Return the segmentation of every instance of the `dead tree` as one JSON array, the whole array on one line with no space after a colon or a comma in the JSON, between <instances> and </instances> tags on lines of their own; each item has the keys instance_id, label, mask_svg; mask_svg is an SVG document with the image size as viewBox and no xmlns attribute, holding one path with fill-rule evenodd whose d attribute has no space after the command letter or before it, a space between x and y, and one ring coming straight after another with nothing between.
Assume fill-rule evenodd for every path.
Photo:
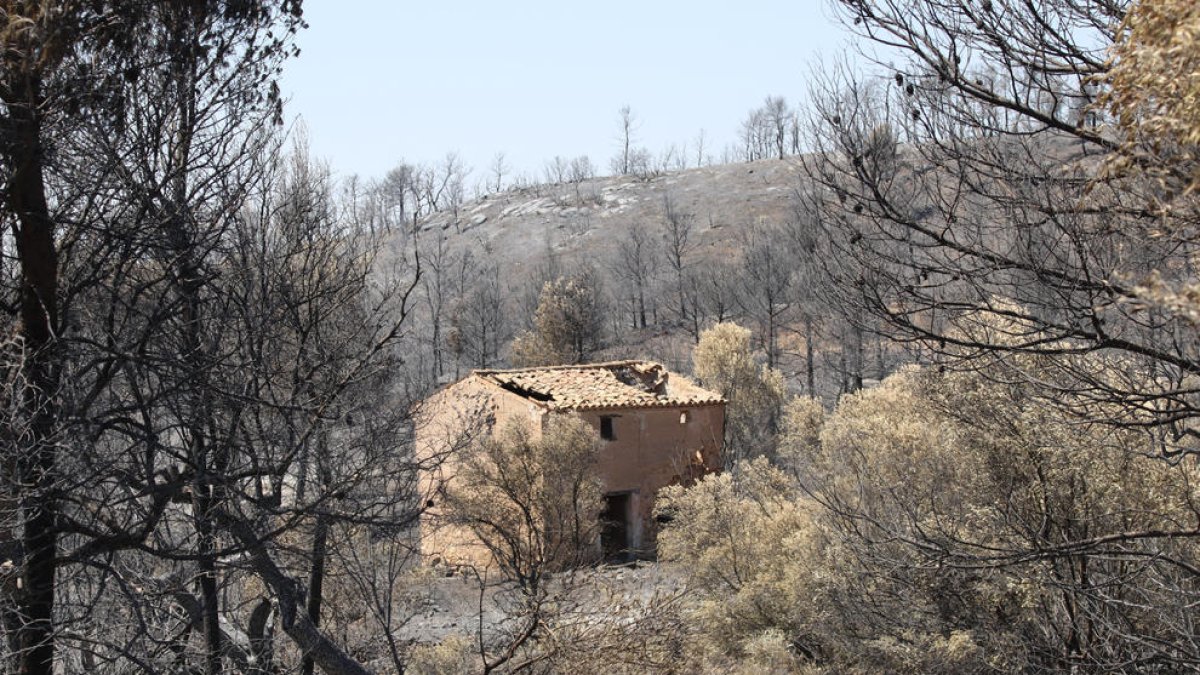
<instances>
[{"instance_id":1,"label":"dead tree","mask_svg":"<svg viewBox=\"0 0 1200 675\"><path fill-rule=\"evenodd\" d=\"M652 294L652 285L656 277L657 258L654 242L649 233L641 227L635 225L628 228L618 243L616 254L611 266L614 275L625 285L630 297L631 323L634 328L647 328L647 316L648 297Z\"/></svg>"},{"instance_id":2,"label":"dead tree","mask_svg":"<svg viewBox=\"0 0 1200 675\"><path fill-rule=\"evenodd\" d=\"M780 355L778 338L788 320L793 304L792 271L792 255L787 249L787 240L778 228L761 225L755 225L747 229L741 237L742 265L736 298L744 314L752 319L757 325L762 346L767 357L767 365L772 368L777 367Z\"/></svg>"},{"instance_id":3,"label":"dead tree","mask_svg":"<svg viewBox=\"0 0 1200 675\"><path fill-rule=\"evenodd\" d=\"M668 265L674 275L675 291L677 302L678 321L682 324L690 322L686 292L685 276L691 263L691 256L698 243L693 235L695 215L691 213L683 211L675 203L670 194L663 197L663 220L662 239L664 255ZM697 322L693 316L690 321L693 325Z\"/></svg>"},{"instance_id":4,"label":"dead tree","mask_svg":"<svg viewBox=\"0 0 1200 675\"><path fill-rule=\"evenodd\" d=\"M26 554L19 559L28 591L16 595L15 623L5 623L17 642L20 672L47 673L56 659L77 671L101 667L219 671L244 662L247 648L266 655L269 616L328 672L363 671L304 609L314 603L280 538L322 522L394 520L405 512L380 513L384 477L412 473L379 434L357 444L348 417L380 419L360 402L392 398L363 388L380 387L408 312L415 273L388 282L374 265L381 241L366 232L344 228L322 208L321 182L315 173L276 183L277 135L271 131L280 103L269 86L300 22L298 5L244 4L234 8L170 3L65 7L15 23L23 29L4 33L3 93L4 154L14 160L1 220L14 225L19 257L42 265L40 273L6 278L7 307L37 296L24 330L50 326L56 343L35 349L62 379L27 390L46 401L11 418L10 431L32 424L51 433L52 445L35 434L7 435L7 452L19 459L5 484L23 486L18 498L41 504L21 511ZM222 591L256 587L272 599L243 617L222 604ZM230 640L223 618L251 625L249 645ZM187 608L182 625L154 605L159 597ZM37 207L38 185L56 187L55 209ZM55 631L54 615L73 625L69 635ZM297 188L287 199L270 193L286 184ZM293 487L313 475L300 500ZM45 127L43 114L55 116L56 128ZM12 355L35 343L25 339ZM34 528L46 516L52 526Z\"/></svg>"}]
</instances>

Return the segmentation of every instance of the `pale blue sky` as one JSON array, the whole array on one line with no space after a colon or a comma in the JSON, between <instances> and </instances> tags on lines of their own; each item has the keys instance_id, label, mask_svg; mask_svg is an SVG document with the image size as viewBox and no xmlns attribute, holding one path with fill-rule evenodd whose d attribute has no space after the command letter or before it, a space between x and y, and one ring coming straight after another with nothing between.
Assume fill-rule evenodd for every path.
<instances>
[{"instance_id":1,"label":"pale blue sky","mask_svg":"<svg viewBox=\"0 0 1200 675\"><path fill-rule=\"evenodd\" d=\"M339 175L380 176L400 161L435 162L454 150L475 170L469 183L485 175L492 156L502 151L513 168L538 174L549 157L587 154L605 173L616 146L618 109L628 103L640 122L636 136L654 154L671 143L692 145L699 130L705 129L713 156L734 139L740 121L768 95L784 95L792 104L804 98L806 77L819 57L835 58L847 44L848 34L833 20L826 0L691 0L610 0L585 4L559 0L479 1L305 0L305 16L311 27L300 35L301 56L287 65L282 89L290 97L289 114L304 119L315 154L328 160Z\"/></svg>"}]
</instances>

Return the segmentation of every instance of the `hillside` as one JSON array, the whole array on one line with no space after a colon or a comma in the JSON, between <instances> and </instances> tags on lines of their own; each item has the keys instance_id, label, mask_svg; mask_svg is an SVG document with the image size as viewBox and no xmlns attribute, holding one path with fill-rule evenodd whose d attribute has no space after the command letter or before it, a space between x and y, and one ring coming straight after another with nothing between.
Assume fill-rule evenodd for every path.
<instances>
[{"instance_id":1,"label":"hillside","mask_svg":"<svg viewBox=\"0 0 1200 675\"><path fill-rule=\"evenodd\" d=\"M680 211L694 215L701 250L727 246L737 230L746 224L763 221L779 222L790 217L793 207L792 197L802 173L798 158L763 160L750 163L716 165L665 174L646 180L625 176L595 178L578 184L546 185L487 195L462 205L457 214L447 211L435 213L423 220L418 228L424 233L445 232L452 241L478 243L511 268L523 268L545 256L548 240L555 251L568 259L586 251L588 260L601 260L614 251L616 238L633 225L657 224L663 219L664 199L669 197Z\"/></svg>"},{"instance_id":2,"label":"hillside","mask_svg":"<svg viewBox=\"0 0 1200 675\"><path fill-rule=\"evenodd\" d=\"M708 166L642 179L626 176L596 178L580 183L533 186L482 196L454 210L443 210L418 222L417 239L428 263L425 283L414 342L406 357L415 380L431 384L451 382L473 367L508 367L510 340L528 328L544 282L585 265L596 271L593 280L602 290L604 315L598 345L584 360L643 359L661 362L673 371L691 373L693 348L701 330L719 321L734 321L751 329L758 355L783 373L793 393L812 393L830 401L865 382L875 381L912 357L853 327L836 307L826 307L815 285L811 261L802 258L786 225L797 221L797 192L805 180L801 158ZM667 258L667 205L691 223L682 277L676 275ZM453 334L474 341L457 354L445 336ZM456 312L463 312L469 325L456 334ZM489 283L496 287L489 301L479 294Z\"/></svg>"}]
</instances>

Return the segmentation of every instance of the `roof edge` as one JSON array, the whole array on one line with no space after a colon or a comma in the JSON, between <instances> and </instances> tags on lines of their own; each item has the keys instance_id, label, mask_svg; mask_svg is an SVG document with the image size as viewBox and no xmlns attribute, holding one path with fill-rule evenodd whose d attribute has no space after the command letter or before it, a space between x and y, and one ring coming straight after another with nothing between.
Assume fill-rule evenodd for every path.
<instances>
[{"instance_id":1,"label":"roof edge","mask_svg":"<svg viewBox=\"0 0 1200 675\"><path fill-rule=\"evenodd\" d=\"M649 410L679 408L695 408L727 405L729 401L725 397L697 385L685 375L673 373L662 363L646 359L625 359L603 362L549 366L539 366L510 369L473 369L459 383L472 379L486 383L492 391L498 391L515 397L542 410L552 412L592 412L612 410ZM500 381L506 376L549 371L572 371L605 370L631 367L648 370L659 369L667 376L675 376L688 385L711 396L705 400L672 400L646 401L612 404L597 404L585 403L573 405L551 399L541 401L538 396L527 395Z\"/></svg>"},{"instance_id":2,"label":"roof edge","mask_svg":"<svg viewBox=\"0 0 1200 675\"><path fill-rule=\"evenodd\" d=\"M684 408L695 408L727 405L728 401L722 397L718 400L689 402L675 401L667 401L652 403L635 403L619 405L586 405L567 407L561 406L547 409L560 412L591 412L613 410L651 409Z\"/></svg>"},{"instance_id":3,"label":"roof edge","mask_svg":"<svg viewBox=\"0 0 1200 675\"><path fill-rule=\"evenodd\" d=\"M473 369L470 374L483 376L490 375L552 370L580 370L637 365L637 364L656 365L665 368L662 364L656 361L637 359L628 359L611 361L577 364L569 364L550 366L538 366L508 369Z\"/></svg>"}]
</instances>

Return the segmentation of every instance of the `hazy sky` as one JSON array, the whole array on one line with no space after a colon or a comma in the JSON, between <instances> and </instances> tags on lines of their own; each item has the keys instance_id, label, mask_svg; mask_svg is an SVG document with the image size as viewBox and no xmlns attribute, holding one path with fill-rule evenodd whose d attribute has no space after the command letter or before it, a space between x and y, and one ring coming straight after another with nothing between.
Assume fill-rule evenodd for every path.
<instances>
[{"instance_id":1,"label":"hazy sky","mask_svg":"<svg viewBox=\"0 0 1200 675\"><path fill-rule=\"evenodd\" d=\"M305 17L311 27L300 35L301 56L287 65L282 89L291 97L289 113L304 119L316 154L329 160L338 175L380 176L400 161L435 162L454 150L475 170L469 184L484 176L494 154L504 152L513 168L539 174L546 159L587 154L605 173L616 148L618 110L628 103L638 119L637 138L655 155L670 143L693 145L698 131L705 129L713 156L734 138L741 120L768 95L784 95L791 103L803 98L806 78L820 56L837 57L849 36L833 21L826 0L608 0L583 4L561 0L475 1L305 0Z\"/></svg>"}]
</instances>

